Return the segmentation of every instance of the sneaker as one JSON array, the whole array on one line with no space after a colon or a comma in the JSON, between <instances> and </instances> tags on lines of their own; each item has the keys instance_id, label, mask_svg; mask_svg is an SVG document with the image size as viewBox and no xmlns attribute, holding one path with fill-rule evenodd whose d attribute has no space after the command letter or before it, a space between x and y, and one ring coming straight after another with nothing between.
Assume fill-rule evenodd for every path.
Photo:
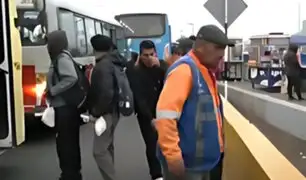
<instances>
[{"instance_id":1,"label":"sneaker","mask_svg":"<svg viewBox=\"0 0 306 180\"><path fill-rule=\"evenodd\" d=\"M156 179L154 180L163 180L163 178L161 177Z\"/></svg>"}]
</instances>

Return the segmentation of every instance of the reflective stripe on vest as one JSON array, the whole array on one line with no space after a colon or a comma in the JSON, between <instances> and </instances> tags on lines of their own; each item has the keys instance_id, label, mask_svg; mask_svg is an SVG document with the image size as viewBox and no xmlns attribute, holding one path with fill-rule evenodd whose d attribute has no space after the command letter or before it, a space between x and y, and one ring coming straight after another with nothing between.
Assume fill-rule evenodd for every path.
<instances>
[{"instance_id":1,"label":"reflective stripe on vest","mask_svg":"<svg viewBox=\"0 0 306 180\"><path fill-rule=\"evenodd\" d=\"M179 112L168 110L160 110L156 112L156 118L157 120L162 119L172 119L179 120L181 115L181 113Z\"/></svg>"}]
</instances>

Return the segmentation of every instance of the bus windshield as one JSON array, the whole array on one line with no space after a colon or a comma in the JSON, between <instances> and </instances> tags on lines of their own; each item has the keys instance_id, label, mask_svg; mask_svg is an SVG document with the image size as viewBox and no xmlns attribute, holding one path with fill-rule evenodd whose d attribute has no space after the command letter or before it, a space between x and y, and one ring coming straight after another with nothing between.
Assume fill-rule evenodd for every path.
<instances>
[{"instance_id":1,"label":"bus windshield","mask_svg":"<svg viewBox=\"0 0 306 180\"><path fill-rule=\"evenodd\" d=\"M124 15L118 16L118 19L125 28L125 37L130 38L142 38L158 36L162 36L165 32L165 15L159 14L134 14L128 15L130 14L126 14Z\"/></svg>"},{"instance_id":2,"label":"bus windshield","mask_svg":"<svg viewBox=\"0 0 306 180\"><path fill-rule=\"evenodd\" d=\"M46 17L44 11L32 10L17 9L18 16L17 25L18 23L18 28L20 32L21 42L22 42L22 46L29 46L42 45L46 44Z\"/></svg>"}]
</instances>

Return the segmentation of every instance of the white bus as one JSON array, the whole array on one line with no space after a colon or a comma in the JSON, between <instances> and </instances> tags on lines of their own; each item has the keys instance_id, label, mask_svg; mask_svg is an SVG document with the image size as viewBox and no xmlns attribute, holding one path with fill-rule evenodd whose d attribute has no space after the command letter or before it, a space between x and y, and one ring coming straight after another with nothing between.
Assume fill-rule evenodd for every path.
<instances>
[{"instance_id":1,"label":"white bus","mask_svg":"<svg viewBox=\"0 0 306 180\"><path fill-rule=\"evenodd\" d=\"M114 18L111 14L107 13L102 9L97 12L88 6L85 7L81 5L75 0L17 0L18 24L21 36L23 55L23 80L24 106L26 114L34 115L39 118L46 106L44 98L42 97L46 84L46 73L48 72L50 61L46 46L46 40L45 35L49 32L60 29L61 30L65 30L69 41L69 49L77 61L82 64L90 64L94 62L94 59L92 55L93 51L90 42L90 38L96 34L102 34L111 37L114 43L118 45L118 50L122 52L125 45L123 37L123 32L122 27Z\"/></svg>"}]
</instances>

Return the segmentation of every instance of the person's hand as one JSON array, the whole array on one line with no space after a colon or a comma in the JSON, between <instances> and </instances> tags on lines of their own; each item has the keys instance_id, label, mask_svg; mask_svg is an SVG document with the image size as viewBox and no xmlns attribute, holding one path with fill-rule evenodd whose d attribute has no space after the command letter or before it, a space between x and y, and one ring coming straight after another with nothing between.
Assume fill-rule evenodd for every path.
<instances>
[{"instance_id":1,"label":"person's hand","mask_svg":"<svg viewBox=\"0 0 306 180\"><path fill-rule=\"evenodd\" d=\"M185 169L184 162L182 161L175 161L177 162L169 163L168 164L168 168L169 172L175 176L177 180L187 180L185 176Z\"/></svg>"},{"instance_id":2,"label":"person's hand","mask_svg":"<svg viewBox=\"0 0 306 180\"><path fill-rule=\"evenodd\" d=\"M136 61L134 65L137 66L139 65L140 60L140 56L138 56Z\"/></svg>"},{"instance_id":3,"label":"person's hand","mask_svg":"<svg viewBox=\"0 0 306 180\"><path fill-rule=\"evenodd\" d=\"M154 56L151 56L150 59L151 60L151 64L152 66L156 66L159 67L160 66L160 62L158 58Z\"/></svg>"},{"instance_id":4,"label":"person's hand","mask_svg":"<svg viewBox=\"0 0 306 180\"><path fill-rule=\"evenodd\" d=\"M89 122L94 122L98 119L94 117L95 116L89 115Z\"/></svg>"}]
</instances>

